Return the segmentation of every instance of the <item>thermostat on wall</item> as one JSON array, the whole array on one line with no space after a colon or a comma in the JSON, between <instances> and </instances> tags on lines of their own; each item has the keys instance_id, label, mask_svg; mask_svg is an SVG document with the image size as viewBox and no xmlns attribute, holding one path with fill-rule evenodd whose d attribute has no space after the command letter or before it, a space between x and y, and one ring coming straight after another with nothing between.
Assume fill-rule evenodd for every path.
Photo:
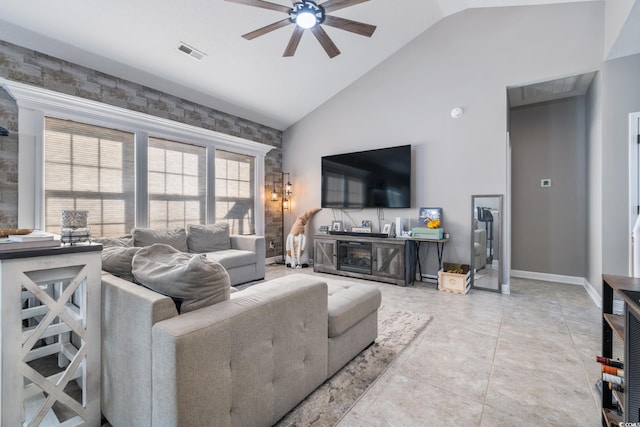
<instances>
[{"instance_id":1,"label":"thermostat on wall","mask_svg":"<svg viewBox=\"0 0 640 427\"><path fill-rule=\"evenodd\" d=\"M540 184L541 187L550 187L551 185L551 180L549 179L541 179Z\"/></svg>"}]
</instances>

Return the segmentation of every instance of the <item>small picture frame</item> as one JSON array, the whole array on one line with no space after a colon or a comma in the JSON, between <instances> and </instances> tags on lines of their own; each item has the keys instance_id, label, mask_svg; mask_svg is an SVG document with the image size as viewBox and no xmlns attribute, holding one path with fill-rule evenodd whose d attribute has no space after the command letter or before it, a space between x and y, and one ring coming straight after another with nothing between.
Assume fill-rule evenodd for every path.
<instances>
[{"instance_id":1,"label":"small picture frame","mask_svg":"<svg viewBox=\"0 0 640 427\"><path fill-rule=\"evenodd\" d=\"M333 220L331 226L331 231L338 231L338 232L343 230L343 222L338 220Z\"/></svg>"},{"instance_id":2,"label":"small picture frame","mask_svg":"<svg viewBox=\"0 0 640 427\"><path fill-rule=\"evenodd\" d=\"M426 226L430 221L435 220L439 220L440 226L442 228L442 208L421 207L419 211L419 222L421 226Z\"/></svg>"},{"instance_id":3,"label":"small picture frame","mask_svg":"<svg viewBox=\"0 0 640 427\"><path fill-rule=\"evenodd\" d=\"M386 223L383 225L382 234L384 234L389 235L391 232L391 223Z\"/></svg>"}]
</instances>

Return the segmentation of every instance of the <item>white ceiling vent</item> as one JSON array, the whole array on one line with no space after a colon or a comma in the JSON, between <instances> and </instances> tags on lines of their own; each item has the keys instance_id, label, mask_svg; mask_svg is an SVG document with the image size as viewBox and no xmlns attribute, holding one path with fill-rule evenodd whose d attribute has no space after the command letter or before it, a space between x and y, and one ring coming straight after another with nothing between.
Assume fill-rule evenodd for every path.
<instances>
[{"instance_id":1,"label":"white ceiling vent","mask_svg":"<svg viewBox=\"0 0 640 427\"><path fill-rule=\"evenodd\" d=\"M178 49L179 50L185 53L195 59L199 61L206 55L205 53L197 49L190 46L183 42L180 42Z\"/></svg>"}]
</instances>

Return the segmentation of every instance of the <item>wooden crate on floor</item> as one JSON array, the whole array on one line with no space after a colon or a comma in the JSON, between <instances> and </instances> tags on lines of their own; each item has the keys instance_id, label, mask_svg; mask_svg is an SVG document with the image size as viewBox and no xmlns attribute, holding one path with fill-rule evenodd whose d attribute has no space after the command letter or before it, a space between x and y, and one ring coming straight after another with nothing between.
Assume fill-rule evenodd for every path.
<instances>
[{"instance_id":1,"label":"wooden crate on floor","mask_svg":"<svg viewBox=\"0 0 640 427\"><path fill-rule=\"evenodd\" d=\"M468 293L470 288L470 266L466 264L443 263L443 270L438 272L438 289L441 290L455 293L464 294ZM463 273L453 273L452 270L461 270Z\"/></svg>"}]
</instances>

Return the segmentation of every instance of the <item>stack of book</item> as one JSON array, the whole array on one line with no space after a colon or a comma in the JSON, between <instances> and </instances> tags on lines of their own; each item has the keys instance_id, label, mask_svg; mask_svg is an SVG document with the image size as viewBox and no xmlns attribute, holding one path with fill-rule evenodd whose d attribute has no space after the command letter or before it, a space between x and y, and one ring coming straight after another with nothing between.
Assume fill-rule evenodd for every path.
<instances>
[{"instance_id":1,"label":"stack of book","mask_svg":"<svg viewBox=\"0 0 640 427\"><path fill-rule=\"evenodd\" d=\"M0 251L16 250L21 249L32 249L39 248L56 247L60 246L60 241L55 234L39 231L33 231L27 234L11 234L4 238L0 238Z\"/></svg>"},{"instance_id":2,"label":"stack of book","mask_svg":"<svg viewBox=\"0 0 640 427\"><path fill-rule=\"evenodd\" d=\"M603 381L608 383L611 390L624 391L624 364L618 360L612 360L612 359L600 356L596 356L596 361L601 364L602 378Z\"/></svg>"}]
</instances>

